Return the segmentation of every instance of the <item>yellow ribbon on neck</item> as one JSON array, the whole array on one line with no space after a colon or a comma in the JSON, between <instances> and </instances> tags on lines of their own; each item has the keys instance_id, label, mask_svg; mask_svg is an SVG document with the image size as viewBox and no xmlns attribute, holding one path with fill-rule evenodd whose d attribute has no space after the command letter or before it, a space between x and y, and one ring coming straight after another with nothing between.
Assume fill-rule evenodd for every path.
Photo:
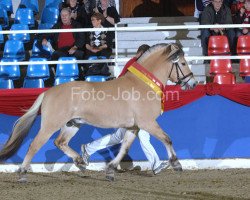
<instances>
[{"instance_id":1,"label":"yellow ribbon on neck","mask_svg":"<svg viewBox=\"0 0 250 200\"><path fill-rule=\"evenodd\" d=\"M128 68L128 70L145 83L151 88L153 89L155 93L161 97L162 101L161 100L162 104L162 113L164 109L163 95L163 92L161 88L161 87L158 86L154 81L149 78L143 73L137 69L137 68L132 65Z\"/></svg>"}]
</instances>

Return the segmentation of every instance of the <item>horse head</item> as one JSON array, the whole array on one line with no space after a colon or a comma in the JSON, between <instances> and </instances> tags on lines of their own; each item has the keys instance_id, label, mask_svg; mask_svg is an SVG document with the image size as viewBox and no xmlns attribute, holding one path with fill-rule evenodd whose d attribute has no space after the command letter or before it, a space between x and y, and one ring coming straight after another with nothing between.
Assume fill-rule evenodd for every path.
<instances>
[{"instance_id":1,"label":"horse head","mask_svg":"<svg viewBox=\"0 0 250 200\"><path fill-rule=\"evenodd\" d=\"M148 71L152 73L164 84L169 80L181 86L182 90L190 89L194 88L197 84L197 82L194 78L193 74L190 70L187 61L185 60L184 53L180 46L177 44L157 44L152 46L149 50L142 55L138 61L141 65L145 67Z\"/></svg>"},{"instance_id":2,"label":"horse head","mask_svg":"<svg viewBox=\"0 0 250 200\"><path fill-rule=\"evenodd\" d=\"M171 64L172 65L168 76L169 80L177 84L178 85L180 85L183 90L190 89L194 88L197 84L197 82L194 78L193 74L190 69L186 60L184 56L184 53L180 46L177 44L169 44L166 49L166 53L168 54L168 58L167 59Z\"/></svg>"}]
</instances>

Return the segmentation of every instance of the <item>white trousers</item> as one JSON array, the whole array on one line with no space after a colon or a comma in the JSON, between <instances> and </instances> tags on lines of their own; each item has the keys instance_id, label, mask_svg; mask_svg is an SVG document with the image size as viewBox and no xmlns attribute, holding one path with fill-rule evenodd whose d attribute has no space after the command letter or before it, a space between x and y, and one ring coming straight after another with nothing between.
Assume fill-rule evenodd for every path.
<instances>
[{"instance_id":1,"label":"white trousers","mask_svg":"<svg viewBox=\"0 0 250 200\"><path fill-rule=\"evenodd\" d=\"M114 145L118 144L122 142L126 131L127 130L123 128L119 128L115 133L106 135L105 136L85 145L86 150L89 155L91 155L97 151ZM150 142L150 137L149 133L143 130L140 130L138 134L139 140L140 140L140 144L145 155L150 163L151 167L152 170L156 169L161 163L161 162L154 148Z\"/></svg>"}]
</instances>

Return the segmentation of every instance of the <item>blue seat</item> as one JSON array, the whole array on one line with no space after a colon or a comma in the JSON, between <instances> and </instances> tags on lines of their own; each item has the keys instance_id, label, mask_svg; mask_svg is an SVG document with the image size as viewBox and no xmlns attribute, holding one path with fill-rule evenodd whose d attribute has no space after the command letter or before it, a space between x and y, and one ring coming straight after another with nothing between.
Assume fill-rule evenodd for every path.
<instances>
[{"instance_id":1,"label":"blue seat","mask_svg":"<svg viewBox=\"0 0 250 200\"><path fill-rule=\"evenodd\" d=\"M108 59L104 56L91 56L87 59L90 60L104 59Z\"/></svg>"},{"instance_id":2,"label":"blue seat","mask_svg":"<svg viewBox=\"0 0 250 200\"><path fill-rule=\"evenodd\" d=\"M244 80L246 84L247 83L250 83L250 76L245 76Z\"/></svg>"},{"instance_id":3,"label":"blue seat","mask_svg":"<svg viewBox=\"0 0 250 200\"><path fill-rule=\"evenodd\" d=\"M24 46L22 41L16 40L7 40L4 47L3 58L11 59L15 59L19 61L21 61L25 59L25 51Z\"/></svg>"},{"instance_id":4,"label":"blue seat","mask_svg":"<svg viewBox=\"0 0 250 200\"><path fill-rule=\"evenodd\" d=\"M105 82L109 77L110 76L106 76L94 75L90 75L92 76L87 76L85 77L85 81L90 82Z\"/></svg>"},{"instance_id":5,"label":"blue seat","mask_svg":"<svg viewBox=\"0 0 250 200\"><path fill-rule=\"evenodd\" d=\"M21 0L20 4L25 5L26 8L30 8L36 15L39 11L39 7L38 0Z\"/></svg>"},{"instance_id":6,"label":"blue seat","mask_svg":"<svg viewBox=\"0 0 250 200\"><path fill-rule=\"evenodd\" d=\"M30 27L34 27L35 25L34 13L33 13L32 9L28 8L20 8L16 11L15 18L15 24L25 24L29 26Z\"/></svg>"},{"instance_id":7,"label":"blue seat","mask_svg":"<svg viewBox=\"0 0 250 200\"><path fill-rule=\"evenodd\" d=\"M54 24L53 25L57 23L59 15L59 9L54 7L45 7L42 12L41 23L42 24L46 23L50 24Z\"/></svg>"},{"instance_id":8,"label":"blue seat","mask_svg":"<svg viewBox=\"0 0 250 200\"><path fill-rule=\"evenodd\" d=\"M5 9L7 11L11 13L13 13L13 7L12 0L0 0L0 5L2 5Z\"/></svg>"},{"instance_id":9,"label":"blue seat","mask_svg":"<svg viewBox=\"0 0 250 200\"><path fill-rule=\"evenodd\" d=\"M20 69L19 65L3 65L1 64L0 67L0 88L4 89L10 89L14 88L13 80L16 80L20 78ZM6 59L2 59L1 62L2 63L5 62L14 62L18 60Z\"/></svg>"},{"instance_id":10,"label":"blue seat","mask_svg":"<svg viewBox=\"0 0 250 200\"><path fill-rule=\"evenodd\" d=\"M29 64L27 69L26 78L25 76L23 87L26 88L44 88L44 80L48 79L50 76L49 68L48 64L42 63L48 60L45 58L32 58L28 61L33 62L39 62L39 64Z\"/></svg>"},{"instance_id":11,"label":"blue seat","mask_svg":"<svg viewBox=\"0 0 250 200\"><path fill-rule=\"evenodd\" d=\"M41 50L36 46L37 42L37 40L35 40L33 44L32 51L32 58L37 57L41 57L41 53L43 53L46 58L49 59L51 58L52 53L51 49L47 46L42 46L44 51L46 51L46 55L45 56L45 52L41 52Z\"/></svg>"},{"instance_id":12,"label":"blue seat","mask_svg":"<svg viewBox=\"0 0 250 200\"><path fill-rule=\"evenodd\" d=\"M46 0L45 3L45 7L52 7L59 8L59 7L62 2L62 0Z\"/></svg>"},{"instance_id":13,"label":"blue seat","mask_svg":"<svg viewBox=\"0 0 250 200\"><path fill-rule=\"evenodd\" d=\"M38 25L38 28L39 30L50 29L52 28L54 24L48 23L42 23Z\"/></svg>"},{"instance_id":14,"label":"blue seat","mask_svg":"<svg viewBox=\"0 0 250 200\"><path fill-rule=\"evenodd\" d=\"M18 33L16 34L10 34L9 37L10 40L19 40L23 42L24 43L26 43L30 41L30 34L28 33ZM29 29L28 25L22 24L14 24L12 25L10 30L29 30Z\"/></svg>"},{"instance_id":15,"label":"blue seat","mask_svg":"<svg viewBox=\"0 0 250 200\"><path fill-rule=\"evenodd\" d=\"M2 33L0 35L0 44L3 44L4 42L4 37ZM2 26L0 24L0 31L2 31Z\"/></svg>"},{"instance_id":16,"label":"blue seat","mask_svg":"<svg viewBox=\"0 0 250 200\"><path fill-rule=\"evenodd\" d=\"M9 28L9 20L6 9L4 8L0 5L0 18L2 19L1 24L2 28L7 29Z\"/></svg>"},{"instance_id":17,"label":"blue seat","mask_svg":"<svg viewBox=\"0 0 250 200\"><path fill-rule=\"evenodd\" d=\"M69 64L59 63L61 64L57 64L56 73L55 81L55 85L61 84L66 82L73 81L80 76L79 75L78 65L77 63L73 63ZM62 57L57 61L76 61L76 58L74 57Z\"/></svg>"}]
</instances>

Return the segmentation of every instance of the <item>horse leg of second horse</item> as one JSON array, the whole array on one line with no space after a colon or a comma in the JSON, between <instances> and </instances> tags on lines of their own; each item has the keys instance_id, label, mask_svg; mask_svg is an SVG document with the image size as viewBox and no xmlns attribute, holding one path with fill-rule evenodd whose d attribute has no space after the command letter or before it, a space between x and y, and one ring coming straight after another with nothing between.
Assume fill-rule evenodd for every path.
<instances>
[{"instance_id":1,"label":"horse leg of second horse","mask_svg":"<svg viewBox=\"0 0 250 200\"><path fill-rule=\"evenodd\" d=\"M68 156L72 158L75 164L82 172L86 169L86 165L83 160L81 156L71 148L68 145L68 144L72 137L76 134L79 129L79 127L73 126L69 126L65 125L65 126L61 128L61 131L59 135L54 142L57 147L61 150Z\"/></svg>"},{"instance_id":2,"label":"horse leg of second horse","mask_svg":"<svg viewBox=\"0 0 250 200\"><path fill-rule=\"evenodd\" d=\"M118 154L117 155L110 163L108 163L106 170L106 179L112 181L114 181L115 171L116 168L121 161L122 159L127 153L131 145L136 137L136 135L138 132L138 130L132 130L134 131L128 130L127 130L124 137L121 147Z\"/></svg>"},{"instance_id":3,"label":"horse leg of second horse","mask_svg":"<svg viewBox=\"0 0 250 200\"><path fill-rule=\"evenodd\" d=\"M144 129L145 130L156 137L161 141L163 142L166 148L168 153L169 161L170 165L172 166L175 171L182 171L182 167L179 161L173 148L171 139L170 138L159 126L156 122L152 124L151 124Z\"/></svg>"}]
</instances>

